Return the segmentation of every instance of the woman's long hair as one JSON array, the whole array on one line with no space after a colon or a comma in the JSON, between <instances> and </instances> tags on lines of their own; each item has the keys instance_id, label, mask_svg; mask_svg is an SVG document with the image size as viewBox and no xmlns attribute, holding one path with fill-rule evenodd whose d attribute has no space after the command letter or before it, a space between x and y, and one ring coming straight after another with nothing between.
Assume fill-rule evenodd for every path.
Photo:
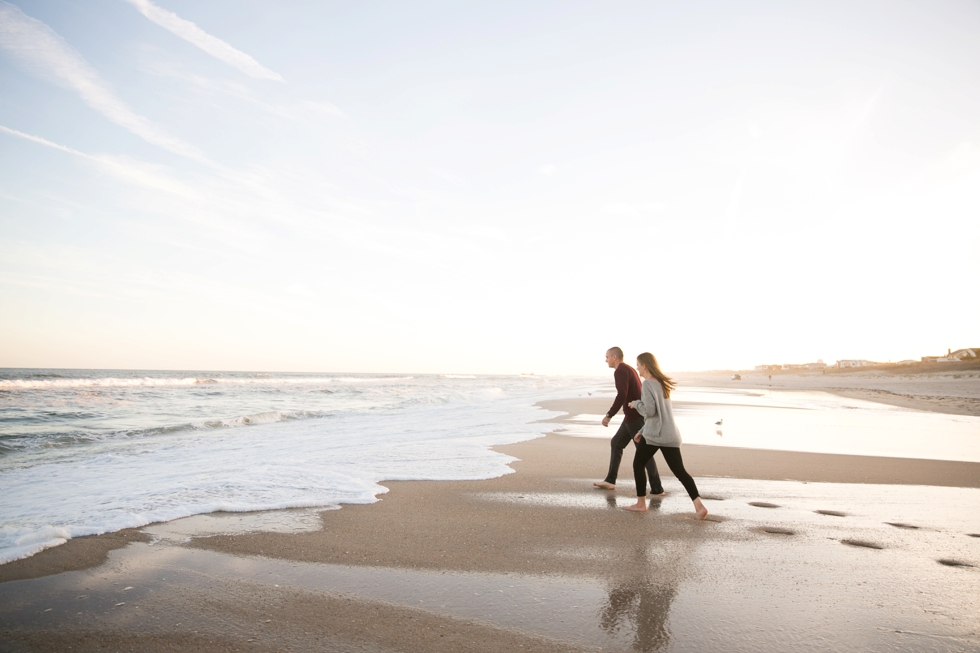
<instances>
[{"instance_id":1,"label":"woman's long hair","mask_svg":"<svg viewBox=\"0 0 980 653\"><path fill-rule=\"evenodd\" d=\"M676 386L675 382L661 371L654 355L648 352L644 352L637 356L637 364L642 366L661 384L665 398L669 398L671 392Z\"/></svg>"}]
</instances>

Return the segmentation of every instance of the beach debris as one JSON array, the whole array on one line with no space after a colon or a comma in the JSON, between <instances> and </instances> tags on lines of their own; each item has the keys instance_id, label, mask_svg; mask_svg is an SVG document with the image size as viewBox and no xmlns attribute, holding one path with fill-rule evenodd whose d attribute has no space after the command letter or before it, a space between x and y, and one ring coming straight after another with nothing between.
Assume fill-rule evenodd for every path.
<instances>
[{"instance_id":1,"label":"beach debris","mask_svg":"<svg viewBox=\"0 0 980 653\"><path fill-rule=\"evenodd\" d=\"M128 586L124 588L123 591L128 591L134 589L132 586Z\"/></svg>"},{"instance_id":2,"label":"beach debris","mask_svg":"<svg viewBox=\"0 0 980 653\"><path fill-rule=\"evenodd\" d=\"M886 522L886 524L894 527L906 529L919 529L920 527L913 525L905 523L897 522Z\"/></svg>"},{"instance_id":3,"label":"beach debris","mask_svg":"<svg viewBox=\"0 0 980 653\"><path fill-rule=\"evenodd\" d=\"M815 513L823 515L832 516L842 517L847 516L847 513L842 512L838 511L828 510L816 510Z\"/></svg>"},{"instance_id":4,"label":"beach debris","mask_svg":"<svg viewBox=\"0 0 980 653\"><path fill-rule=\"evenodd\" d=\"M723 423L723 418L715 422L716 427L717 426L721 426Z\"/></svg>"},{"instance_id":5,"label":"beach debris","mask_svg":"<svg viewBox=\"0 0 980 653\"><path fill-rule=\"evenodd\" d=\"M120 603L115 604L115 607L119 607L124 605L127 603L123 602L118 602Z\"/></svg>"},{"instance_id":6,"label":"beach debris","mask_svg":"<svg viewBox=\"0 0 980 653\"><path fill-rule=\"evenodd\" d=\"M872 542L863 540L849 539L840 540L842 543L850 546L874 549L877 550L881 550L885 548L885 547L877 543Z\"/></svg>"},{"instance_id":7,"label":"beach debris","mask_svg":"<svg viewBox=\"0 0 980 653\"><path fill-rule=\"evenodd\" d=\"M980 533L969 533L967 534L969 537L980 538Z\"/></svg>"},{"instance_id":8,"label":"beach debris","mask_svg":"<svg viewBox=\"0 0 980 653\"><path fill-rule=\"evenodd\" d=\"M748 505L756 507L765 508L777 508L782 507L777 504L766 502L749 502Z\"/></svg>"}]
</instances>

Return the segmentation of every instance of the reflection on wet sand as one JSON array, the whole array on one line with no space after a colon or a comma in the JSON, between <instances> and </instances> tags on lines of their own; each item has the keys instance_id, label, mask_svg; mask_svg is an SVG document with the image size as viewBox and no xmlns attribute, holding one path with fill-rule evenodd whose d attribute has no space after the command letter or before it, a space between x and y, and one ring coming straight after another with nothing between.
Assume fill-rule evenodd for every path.
<instances>
[{"instance_id":1,"label":"reflection on wet sand","mask_svg":"<svg viewBox=\"0 0 980 653\"><path fill-rule=\"evenodd\" d=\"M634 585L625 585L611 589L607 602L600 614L600 626L604 631L615 633L624 628L631 628L635 631L632 641L633 648L644 653L662 650L669 644L670 634L667 624L670 604L676 594L676 588L672 586L661 586L654 583L640 582Z\"/></svg>"},{"instance_id":2,"label":"reflection on wet sand","mask_svg":"<svg viewBox=\"0 0 980 653\"><path fill-rule=\"evenodd\" d=\"M671 603L676 593L676 587L671 584L661 584L643 579L638 579L612 588L609 592L607 601L600 612L599 621L600 629L612 635L622 635L624 631L632 631L632 648L645 653L665 649L670 641L670 633L667 623Z\"/></svg>"},{"instance_id":3,"label":"reflection on wet sand","mask_svg":"<svg viewBox=\"0 0 980 653\"><path fill-rule=\"evenodd\" d=\"M599 626L605 632L621 640L628 638L632 649L644 653L665 650L670 643L671 635L668 620L681 578L689 565L691 554L699 544L695 542L661 540L647 547L634 548L620 577L613 582L605 602L599 612ZM659 507L659 501L654 503Z\"/></svg>"}]
</instances>

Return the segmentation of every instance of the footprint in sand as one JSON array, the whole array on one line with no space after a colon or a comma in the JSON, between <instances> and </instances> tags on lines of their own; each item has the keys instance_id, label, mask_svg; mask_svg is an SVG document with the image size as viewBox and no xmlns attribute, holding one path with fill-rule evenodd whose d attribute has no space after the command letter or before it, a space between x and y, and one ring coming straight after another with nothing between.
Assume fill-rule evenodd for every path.
<instances>
[{"instance_id":1,"label":"footprint in sand","mask_svg":"<svg viewBox=\"0 0 980 653\"><path fill-rule=\"evenodd\" d=\"M908 529L919 529L920 527L913 525L905 523L895 522L886 522L886 524L897 528Z\"/></svg>"},{"instance_id":2,"label":"footprint in sand","mask_svg":"<svg viewBox=\"0 0 980 653\"><path fill-rule=\"evenodd\" d=\"M816 510L815 513L823 515L832 516L842 517L847 516L847 513L842 512L838 511L828 510Z\"/></svg>"},{"instance_id":3,"label":"footprint in sand","mask_svg":"<svg viewBox=\"0 0 980 653\"><path fill-rule=\"evenodd\" d=\"M782 507L777 504L770 503L766 502L749 502L748 505L756 507L765 508L777 508Z\"/></svg>"},{"instance_id":4,"label":"footprint in sand","mask_svg":"<svg viewBox=\"0 0 980 653\"><path fill-rule=\"evenodd\" d=\"M796 535L795 531L783 528L766 526L767 527L760 527L757 529L753 529L757 532L765 534L776 535Z\"/></svg>"},{"instance_id":5,"label":"footprint in sand","mask_svg":"<svg viewBox=\"0 0 980 653\"><path fill-rule=\"evenodd\" d=\"M863 540L845 539L840 541L843 543L850 546L868 548L877 550L881 550L886 547L876 543Z\"/></svg>"},{"instance_id":6,"label":"footprint in sand","mask_svg":"<svg viewBox=\"0 0 980 653\"><path fill-rule=\"evenodd\" d=\"M945 566L958 567L965 567L972 568L976 566L974 565L963 561L952 559L939 559L936 561Z\"/></svg>"}]
</instances>

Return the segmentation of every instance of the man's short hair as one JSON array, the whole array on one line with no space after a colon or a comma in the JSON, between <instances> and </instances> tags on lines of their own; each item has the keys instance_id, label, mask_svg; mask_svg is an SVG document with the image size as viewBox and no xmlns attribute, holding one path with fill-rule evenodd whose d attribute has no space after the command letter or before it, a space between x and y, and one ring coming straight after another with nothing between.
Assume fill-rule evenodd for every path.
<instances>
[{"instance_id":1,"label":"man's short hair","mask_svg":"<svg viewBox=\"0 0 980 653\"><path fill-rule=\"evenodd\" d=\"M622 349L618 347L613 347L609 349L608 348L607 352L612 354L621 360L624 359L624 354Z\"/></svg>"}]
</instances>

